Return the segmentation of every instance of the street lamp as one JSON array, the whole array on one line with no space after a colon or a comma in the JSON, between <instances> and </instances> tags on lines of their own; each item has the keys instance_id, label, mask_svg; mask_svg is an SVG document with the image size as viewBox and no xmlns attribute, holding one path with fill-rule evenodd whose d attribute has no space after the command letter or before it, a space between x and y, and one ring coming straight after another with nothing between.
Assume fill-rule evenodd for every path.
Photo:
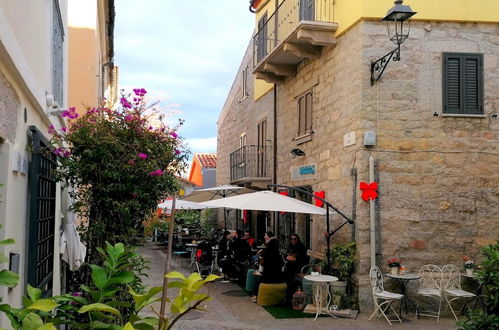
<instances>
[{"instance_id":1,"label":"street lamp","mask_svg":"<svg viewBox=\"0 0 499 330\"><path fill-rule=\"evenodd\" d=\"M404 24L409 18L416 14L409 6L402 4L404 0L395 0L394 2L395 6L390 9L382 20L383 21L387 22L387 28L389 37L392 42L397 45L397 48L375 61L371 63L371 86L376 81L380 79L386 67L391 60L396 61L400 61L400 45L406 40L409 35L410 29L410 24L408 23Z\"/></svg>"}]
</instances>

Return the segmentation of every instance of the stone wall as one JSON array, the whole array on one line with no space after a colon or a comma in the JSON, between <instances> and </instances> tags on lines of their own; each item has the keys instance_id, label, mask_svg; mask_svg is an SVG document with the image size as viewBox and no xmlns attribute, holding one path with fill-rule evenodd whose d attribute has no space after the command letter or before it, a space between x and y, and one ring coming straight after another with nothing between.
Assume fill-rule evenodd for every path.
<instances>
[{"instance_id":1,"label":"stone wall","mask_svg":"<svg viewBox=\"0 0 499 330\"><path fill-rule=\"evenodd\" d=\"M468 255L475 259L480 259L479 251L482 246L493 243L499 236L499 120L491 116L499 111L499 30L497 24L413 22L410 37L402 46L401 62L390 63L382 79L371 88L367 70L362 85L362 111L360 125L360 130L376 130L378 139L377 146L371 152L376 158L379 166L381 242L382 266L392 257L401 258L404 265L414 272L424 265L430 263L441 265L452 263L462 268L462 255ZM442 114L442 52L482 53L484 57L484 116L472 118L462 117L447 117ZM385 25L373 22L366 22L361 25L364 67L391 45L387 41ZM364 274L368 271L367 255L361 259L359 271ZM368 228L364 227L359 238L364 241L368 236Z\"/></svg>"},{"instance_id":2,"label":"stone wall","mask_svg":"<svg viewBox=\"0 0 499 330\"><path fill-rule=\"evenodd\" d=\"M15 141L16 134L17 120L17 113L20 109L20 101L18 96L16 92L12 86L8 81L2 72L0 72L0 143L6 140Z\"/></svg>"},{"instance_id":3,"label":"stone wall","mask_svg":"<svg viewBox=\"0 0 499 330\"><path fill-rule=\"evenodd\" d=\"M325 190L327 200L349 216L355 217L355 226L347 225L333 236L332 245L356 239L357 245L357 262L354 282L362 311L371 308L372 300L368 276L370 264L370 232L369 205L360 198L359 181L369 181L369 157L374 156L377 165L376 178L380 185L376 211L378 228L377 264L384 273L388 271L386 260L397 256L412 273L429 262L439 265L453 263L462 268L462 256L466 254L479 261L479 249L499 238L499 119L491 115L499 113L499 30L497 24L413 22L409 39L402 45L401 61L389 63L384 75L373 87L370 83L370 63L395 48L387 36L385 24L364 20L339 37L336 47L324 49L320 58L300 63L296 75L277 87L277 183L296 187L310 185L313 191ZM484 115L473 117L446 116L442 114L442 52L482 53L484 57ZM217 184L228 183L228 154L238 148L239 135L246 130L251 145L258 119L267 115L270 134L271 128L272 92L255 103L237 104L235 97L238 80L237 76L219 124ZM310 141L299 144L295 141L298 123L297 97L310 90L313 94L313 134ZM326 226L324 217L314 216L312 224L312 250L322 251L325 247L324 233ZM305 180L291 174L294 168L314 164L317 172ZM378 144L369 148L363 146L364 131L376 131ZM344 222L340 216L333 215L330 227L335 228ZM299 158L290 154L290 150L299 147L306 155ZM354 143L345 145L344 136L349 133L355 134Z\"/></svg>"},{"instance_id":4,"label":"stone wall","mask_svg":"<svg viewBox=\"0 0 499 330\"><path fill-rule=\"evenodd\" d=\"M252 73L253 67L252 55L253 47L251 39L239 69L218 120L217 125L217 160L216 185L230 184L230 154L240 148L240 138L241 134L246 133L247 145L257 145L257 125L263 120L267 119L267 138L268 154L267 152L269 174L271 175L273 160L272 154L273 134L273 115L274 98L272 90L254 102L253 96L254 90L254 77ZM247 82L248 96L244 97L243 92L243 72L247 67L248 73ZM234 228L234 219L236 216L237 212L229 212L229 228ZM271 182L259 183L256 182L251 185L264 187Z\"/></svg>"}]
</instances>

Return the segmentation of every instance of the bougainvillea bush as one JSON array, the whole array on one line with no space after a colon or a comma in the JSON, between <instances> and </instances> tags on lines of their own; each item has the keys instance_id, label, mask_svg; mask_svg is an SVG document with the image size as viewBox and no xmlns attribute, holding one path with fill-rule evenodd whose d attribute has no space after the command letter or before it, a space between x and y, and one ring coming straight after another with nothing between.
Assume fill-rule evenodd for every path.
<instances>
[{"instance_id":1,"label":"bougainvillea bush","mask_svg":"<svg viewBox=\"0 0 499 330\"><path fill-rule=\"evenodd\" d=\"M134 89L132 93L126 94L122 91L120 102L112 108L103 104L89 109L79 117L74 108L70 108L62 114L69 119L68 128L59 131L51 127L49 132L53 134L52 142L55 147L52 152L57 155L60 163L57 174L58 179L71 189L76 201L74 211L87 221L86 241L91 263L93 256L98 256L96 247L103 247L106 240L112 243L121 242L128 245L135 245L143 236L143 221L146 215L157 207L157 202L179 189L174 176L180 174L185 167L186 153L181 139L177 134L181 121L173 127L166 126L161 115L154 112L152 106L148 106L145 100L146 89Z\"/></svg>"}]
</instances>

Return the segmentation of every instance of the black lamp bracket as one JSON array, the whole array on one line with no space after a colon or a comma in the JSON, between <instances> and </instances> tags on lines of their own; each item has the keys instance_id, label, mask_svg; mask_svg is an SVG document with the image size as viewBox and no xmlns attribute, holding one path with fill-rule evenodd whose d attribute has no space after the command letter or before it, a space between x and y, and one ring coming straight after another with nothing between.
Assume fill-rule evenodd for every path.
<instances>
[{"instance_id":1,"label":"black lamp bracket","mask_svg":"<svg viewBox=\"0 0 499 330\"><path fill-rule=\"evenodd\" d=\"M400 44L398 44L396 49L393 50L375 61L371 62L371 85L375 85L373 84L380 79L384 71L388 64L391 60L395 61L399 61L400 59Z\"/></svg>"}]
</instances>

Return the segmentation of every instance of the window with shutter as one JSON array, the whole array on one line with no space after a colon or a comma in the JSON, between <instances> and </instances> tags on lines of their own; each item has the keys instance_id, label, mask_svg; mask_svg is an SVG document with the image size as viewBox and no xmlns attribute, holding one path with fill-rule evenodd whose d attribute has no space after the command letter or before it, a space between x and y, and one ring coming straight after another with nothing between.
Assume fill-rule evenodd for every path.
<instances>
[{"instance_id":1,"label":"window with shutter","mask_svg":"<svg viewBox=\"0 0 499 330\"><path fill-rule=\"evenodd\" d=\"M483 114L483 54L448 53L443 53L443 112L451 114Z\"/></svg>"},{"instance_id":2,"label":"window with shutter","mask_svg":"<svg viewBox=\"0 0 499 330\"><path fill-rule=\"evenodd\" d=\"M298 98L298 131L297 133L298 137L308 134L312 132L312 120L313 96L312 92L308 92Z\"/></svg>"}]
</instances>

